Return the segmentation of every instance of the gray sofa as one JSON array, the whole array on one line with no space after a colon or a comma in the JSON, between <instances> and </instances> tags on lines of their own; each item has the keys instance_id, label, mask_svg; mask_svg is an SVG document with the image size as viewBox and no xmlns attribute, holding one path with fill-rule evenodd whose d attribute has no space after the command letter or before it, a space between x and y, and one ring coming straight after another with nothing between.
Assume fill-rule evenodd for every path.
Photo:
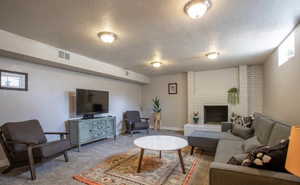
<instances>
[{"instance_id":1,"label":"gray sofa","mask_svg":"<svg viewBox=\"0 0 300 185\"><path fill-rule=\"evenodd\" d=\"M224 123L222 126L222 131L217 147L214 161L211 165L210 170L210 185L300 185L300 178L290 174L265 170L263 170L247 167L227 164L228 161L233 155L245 153L247 152L245 151L258 145L273 145L279 143L283 139L288 139L290 132L290 126L284 123L277 121L271 119L259 113L255 113L254 130L254 136L248 140L244 140L241 138L233 135L228 131L231 127L231 123Z\"/></svg>"}]
</instances>

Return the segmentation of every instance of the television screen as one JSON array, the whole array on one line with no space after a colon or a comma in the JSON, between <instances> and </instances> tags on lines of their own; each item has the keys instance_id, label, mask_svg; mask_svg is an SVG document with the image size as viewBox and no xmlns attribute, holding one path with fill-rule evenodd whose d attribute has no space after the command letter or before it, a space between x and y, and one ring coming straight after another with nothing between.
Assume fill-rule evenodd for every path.
<instances>
[{"instance_id":1,"label":"television screen","mask_svg":"<svg viewBox=\"0 0 300 185\"><path fill-rule=\"evenodd\" d=\"M109 105L109 93L105 91L86 90L84 89L77 89L76 92L76 111L77 115L91 114L108 113Z\"/></svg>"}]
</instances>

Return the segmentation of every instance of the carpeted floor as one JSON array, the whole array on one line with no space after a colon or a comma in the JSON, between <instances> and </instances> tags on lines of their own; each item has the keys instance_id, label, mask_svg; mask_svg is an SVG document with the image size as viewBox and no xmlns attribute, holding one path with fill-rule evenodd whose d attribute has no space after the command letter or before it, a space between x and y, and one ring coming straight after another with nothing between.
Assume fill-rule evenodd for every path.
<instances>
[{"instance_id":1,"label":"carpeted floor","mask_svg":"<svg viewBox=\"0 0 300 185\"><path fill-rule=\"evenodd\" d=\"M63 157L60 157L55 160L49 162L37 167L37 180L31 182L29 172L25 172L15 171L8 175L0 175L0 184L3 185L83 185L83 184L71 178L75 175L94 167L106 158L112 155L129 151L130 149L134 148L133 140L144 135L143 133L139 133L141 134L136 134L132 137L127 135L123 135L118 137L116 142L114 143L112 139L109 139L83 146L80 153L75 150L69 153L70 161L71 162L65 163ZM197 171L192 181L192 185L208 185L208 174L207 167L214 156L205 155L204 158L202 168ZM159 134L180 136L183 137L181 133L176 132L172 131L164 131L156 132L153 131L149 134L155 135ZM200 182L199 183L199 179L205 179Z\"/></svg>"}]
</instances>

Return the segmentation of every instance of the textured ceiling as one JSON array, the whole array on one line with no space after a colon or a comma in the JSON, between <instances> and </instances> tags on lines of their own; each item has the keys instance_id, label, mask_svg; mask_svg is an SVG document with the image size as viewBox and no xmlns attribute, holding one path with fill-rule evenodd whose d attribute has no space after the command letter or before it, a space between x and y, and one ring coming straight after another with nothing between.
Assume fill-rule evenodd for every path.
<instances>
[{"instance_id":1,"label":"textured ceiling","mask_svg":"<svg viewBox=\"0 0 300 185\"><path fill-rule=\"evenodd\" d=\"M300 0L212 0L212 7L203 18L195 20L191 19L184 14L183 10L184 4L189 0L1 0L0 7L0 28L7 31L77 53L138 72L151 75L180 72L194 70L203 70L234 66L238 64L252 64L262 62L272 51L283 40L296 24L300 14ZM103 44L96 36L99 31L112 31L119 35L119 40L111 45ZM222 54L217 61L208 61L203 55L210 50L218 50ZM154 69L148 64L155 59L161 59L164 64L160 69Z\"/></svg>"}]
</instances>

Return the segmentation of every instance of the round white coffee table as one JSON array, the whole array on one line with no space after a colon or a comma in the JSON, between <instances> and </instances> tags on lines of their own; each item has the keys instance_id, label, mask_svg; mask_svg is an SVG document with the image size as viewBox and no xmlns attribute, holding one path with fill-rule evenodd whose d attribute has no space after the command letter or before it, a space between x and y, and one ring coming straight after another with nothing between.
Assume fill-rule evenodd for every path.
<instances>
[{"instance_id":1,"label":"round white coffee table","mask_svg":"<svg viewBox=\"0 0 300 185\"><path fill-rule=\"evenodd\" d=\"M185 175L185 169L183 160L181 152L181 149L187 146L188 146L188 142L184 139L179 137L172 136L156 135L154 136L147 136L139 138L134 141L134 144L141 149L138 167L137 170L138 174L140 172L141 168L142 161L145 149L159 151L159 156L161 159L161 151L177 151L178 153L179 158L182 170L182 171Z\"/></svg>"}]
</instances>

